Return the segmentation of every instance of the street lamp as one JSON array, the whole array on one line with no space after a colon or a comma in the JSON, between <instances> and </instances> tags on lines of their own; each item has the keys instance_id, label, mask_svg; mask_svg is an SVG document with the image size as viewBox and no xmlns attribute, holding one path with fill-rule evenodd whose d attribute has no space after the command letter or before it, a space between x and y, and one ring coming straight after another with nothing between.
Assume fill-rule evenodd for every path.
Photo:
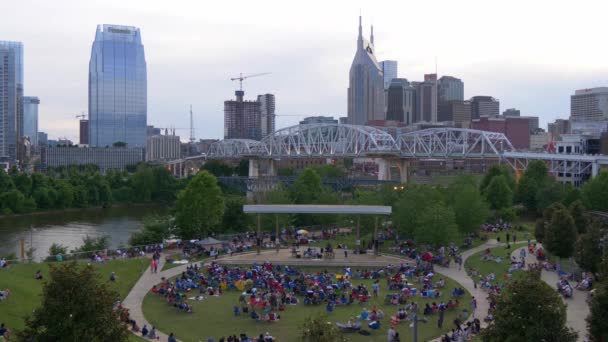
<instances>
[{"instance_id":1,"label":"street lamp","mask_svg":"<svg viewBox=\"0 0 608 342\"><path fill-rule=\"evenodd\" d=\"M418 316L418 308L417 305L413 315L413 330L414 328L413 335L413 341L416 342L418 341L418 322L426 323L429 321L428 320L424 315L423 317L419 319Z\"/></svg>"}]
</instances>

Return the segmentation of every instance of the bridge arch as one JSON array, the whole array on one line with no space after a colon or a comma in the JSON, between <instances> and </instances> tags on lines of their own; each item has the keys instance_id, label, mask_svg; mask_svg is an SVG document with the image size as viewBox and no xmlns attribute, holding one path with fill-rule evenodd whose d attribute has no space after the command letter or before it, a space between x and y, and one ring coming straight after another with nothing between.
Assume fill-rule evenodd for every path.
<instances>
[{"instance_id":1,"label":"bridge arch","mask_svg":"<svg viewBox=\"0 0 608 342\"><path fill-rule=\"evenodd\" d=\"M330 158L334 156L345 157L357 157L372 152L394 151L395 145L395 140L390 134L375 127L341 124L318 123L320 124L306 124L293 126L281 129L265 137L262 141L266 146L269 157L325 157Z\"/></svg>"},{"instance_id":2,"label":"bridge arch","mask_svg":"<svg viewBox=\"0 0 608 342\"><path fill-rule=\"evenodd\" d=\"M396 140L396 149L398 149L403 157L420 158L420 157L437 158L501 158L503 153L516 151L514 147L505 135L501 133L478 130L446 127L447 128L432 128L405 133L398 136Z\"/></svg>"}]
</instances>

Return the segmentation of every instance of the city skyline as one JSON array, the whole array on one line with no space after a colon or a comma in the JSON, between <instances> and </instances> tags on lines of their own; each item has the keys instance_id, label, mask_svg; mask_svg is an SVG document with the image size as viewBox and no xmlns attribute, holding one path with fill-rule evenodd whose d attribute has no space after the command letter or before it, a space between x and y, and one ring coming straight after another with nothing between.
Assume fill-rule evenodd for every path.
<instances>
[{"instance_id":1,"label":"city skyline","mask_svg":"<svg viewBox=\"0 0 608 342\"><path fill-rule=\"evenodd\" d=\"M39 130L48 132L53 139L64 135L77 142L78 120L74 117L87 108L87 68L92 30L99 24L107 23L140 27L145 38L149 77L148 123L161 127L176 127L180 136L187 137L189 104L193 104L197 139L222 137L223 100L229 99L238 85L228 79L240 73L273 72L267 77L245 81L244 88L248 94L274 93L278 100L276 128L295 124L306 115L346 115L346 90L359 10L366 19L365 28L374 23L378 59L399 61L399 77L419 82L425 73L435 72L435 56L438 60L438 76L448 75L460 78L466 83L465 99L477 95L487 95L500 99L502 108L519 108L523 115L539 115L542 127L555 118L567 118L570 111L570 97L576 89L596 87L607 84L606 48L594 43L600 28L601 3L597 2L597 10L586 14L586 20L565 27L585 6L568 7L543 1L524 6L524 2L510 2L496 8L504 18L518 16L517 25L504 25L489 18L476 16L473 10L482 3L457 4L446 2L438 4L407 4L409 15L399 20L399 11L381 11L382 6L358 3L341 6L331 3L323 13L316 10L321 3L292 6L278 2L267 5L284 14L280 16L265 12L246 2L239 3L238 10L221 4L206 9L192 1L175 8L170 3L129 1L80 4L74 1L59 1L52 4L28 0L9 5L16 14L0 22L1 39L24 42L26 92L41 98ZM407 32L425 21L414 13L435 15L439 28L429 28L416 38ZM449 18L456 19L462 25L450 30L450 39L446 40L440 26ZM552 11L550 18L544 14L550 3ZM541 16L543 27L542 33L537 27ZM69 6L70 11L57 10Z\"/></svg>"}]
</instances>

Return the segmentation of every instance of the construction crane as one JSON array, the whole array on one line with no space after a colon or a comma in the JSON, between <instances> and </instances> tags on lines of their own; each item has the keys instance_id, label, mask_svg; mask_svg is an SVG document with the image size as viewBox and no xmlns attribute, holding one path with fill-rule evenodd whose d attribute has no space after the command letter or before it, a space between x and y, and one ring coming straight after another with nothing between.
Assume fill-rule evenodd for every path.
<instances>
[{"instance_id":1,"label":"construction crane","mask_svg":"<svg viewBox=\"0 0 608 342\"><path fill-rule=\"evenodd\" d=\"M242 74L241 72L239 77L235 77L230 79L231 81L235 81L238 80L239 82L239 90L241 91L243 90L242 85L243 80L254 77L266 75L271 74L268 72L264 72L266 73L262 73L247 75L243 76L243 72Z\"/></svg>"}]
</instances>

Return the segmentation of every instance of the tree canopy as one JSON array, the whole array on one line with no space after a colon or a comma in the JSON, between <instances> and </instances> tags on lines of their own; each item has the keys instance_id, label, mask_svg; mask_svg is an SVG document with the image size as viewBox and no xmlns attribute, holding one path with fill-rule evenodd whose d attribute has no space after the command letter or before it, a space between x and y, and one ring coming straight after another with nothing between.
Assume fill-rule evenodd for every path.
<instances>
[{"instance_id":1,"label":"tree canopy","mask_svg":"<svg viewBox=\"0 0 608 342\"><path fill-rule=\"evenodd\" d=\"M577 236L575 224L573 219L568 210L564 209L558 209L553 212L551 220L545 229L543 244L549 252L561 258L567 258L572 256L574 252L574 246Z\"/></svg>"},{"instance_id":2,"label":"tree canopy","mask_svg":"<svg viewBox=\"0 0 608 342\"><path fill-rule=\"evenodd\" d=\"M125 323L119 319L122 310L114 310L113 305L119 296L108 287L107 283L100 280L100 276L92 266L70 262L55 266L51 265L49 280L43 284L42 302L40 307L34 311L32 315L26 319L26 328L17 335L20 341L63 341L68 340L77 341L128 341L130 334Z\"/></svg>"},{"instance_id":3,"label":"tree canopy","mask_svg":"<svg viewBox=\"0 0 608 342\"><path fill-rule=\"evenodd\" d=\"M393 210L393 221L400 233L409 238L413 237L417 224L418 219L424 209L429 207L436 203L443 202L443 198L442 193L433 187L424 185L413 185L407 187L402 193L399 199L396 203Z\"/></svg>"},{"instance_id":4,"label":"tree canopy","mask_svg":"<svg viewBox=\"0 0 608 342\"><path fill-rule=\"evenodd\" d=\"M185 189L178 194L175 206L175 224L181 238L185 239L200 238L213 232L217 229L222 219L224 211L224 199L220 188L215 177L207 171L201 171L192 179Z\"/></svg>"},{"instance_id":5,"label":"tree canopy","mask_svg":"<svg viewBox=\"0 0 608 342\"><path fill-rule=\"evenodd\" d=\"M591 179L584 184L582 188L581 194L584 204L589 210L604 211L608 211L608 171L603 170L595 177Z\"/></svg>"},{"instance_id":6,"label":"tree canopy","mask_svg":"<svg viewBox=\"0 0 608 342\"><path fill-rule=\"evenodd\" d=\"M500 175L493 178L485 189L484 194L486 199L492 209L497 210L504 208L510 207L512 204L513 193L507 182L504 175Z\"/></svg>"},{"instance_id":7,"label":"tree canopy","mask_svg":"<svg viewBox=\"0 0 608 342\"><path fill-rule=\"evenodd\" d=\"M502 290L501 294L495 297L496 301L496 309L494 313L494 321L487 329L482 332L482 341L487 342L549 341L564 342L575 342L578 335L566 326L566 307L558 293L540 279L540 274L536 272L525 272L521 278L512 280L508 286Z\"/></svg>"}]
</instances>

